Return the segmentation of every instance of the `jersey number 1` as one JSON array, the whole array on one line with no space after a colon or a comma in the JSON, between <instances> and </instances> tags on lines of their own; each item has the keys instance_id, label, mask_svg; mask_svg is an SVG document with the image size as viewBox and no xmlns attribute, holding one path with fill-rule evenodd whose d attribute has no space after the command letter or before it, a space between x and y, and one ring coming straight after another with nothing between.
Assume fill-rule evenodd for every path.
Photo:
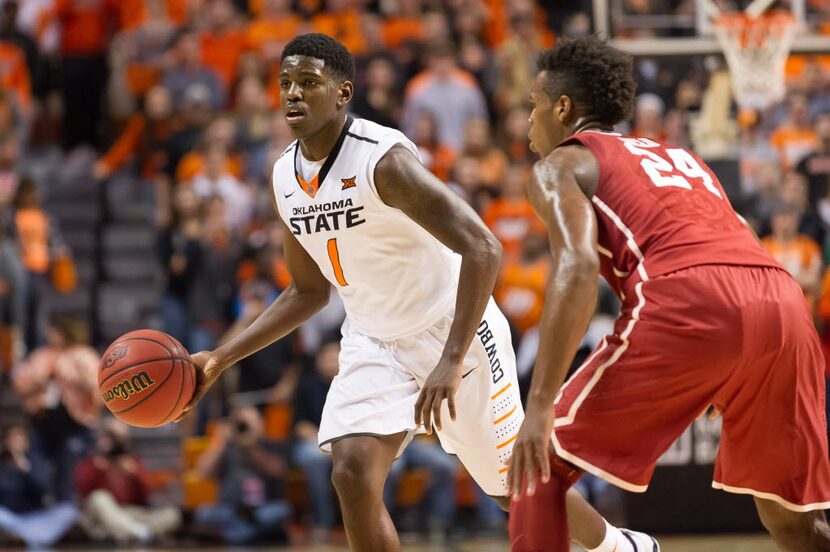
<instances>
[{"instance_id":1,"label":"jersey number 1","mask_svg":"<svg viewBox=\"0 0 830 552\"><path fill-rule=\"evenodd\" d=\"M657 143L645 138L623 138L624 145L628 151L642 159L639 164L655 186L660 187L672 186L691 190L692 186L687 178L699 178L706 189L723 200L720 190L715 186L712 178L689 152L680 148L665 148L665 153L669 156L670 160L664 158L649 149L659 147Z\"/></svg>"},{"instance_id":2,"label":"jersey number 1","mask_svg":"<svg viewBox=\"0 0 830 552\"><path fill-rule=\"evenodd\" d=\"M330 261L331 262L335 277L339 285L344 287L349 285L348 284L344 276L343 269L339 257L339 251L337 245L337 238L330 238L327 243L327 250Z\"/></svg>"}]
</instances>

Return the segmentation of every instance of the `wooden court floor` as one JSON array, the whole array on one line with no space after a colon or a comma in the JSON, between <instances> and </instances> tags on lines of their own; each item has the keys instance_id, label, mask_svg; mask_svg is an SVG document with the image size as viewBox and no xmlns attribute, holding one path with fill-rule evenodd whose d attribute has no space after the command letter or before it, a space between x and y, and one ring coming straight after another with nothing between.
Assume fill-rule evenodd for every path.
<instances>
[{"instance_id":1,"label":"wooden court floor","mask_svg":"<svg viewBox=\"0 0 830 552\"><path fill-rule=\"evenodd\" d=\"M776 552L776 548L766 535L711 535L713 536L659 537L662 552ZM480 540L472 540L445 546L422 544L404 544L403 552L509 552L506 541ZM131 552L182 552L186 550L197 550L201 552L235 552L273 550L277 551L288 550L300 550L306 552L347 552L348 548L344 546L303 546L246 548L222 547L197 547L187 547L171 549L158 548L154 549L130 548ZM86 549L82 547L72 546L65 549L69 551L86 552L115 552L119 549L110 549L99 547ZM582 552L582 548L574 547L571 552Z\"/></svg>"}]
</instances>

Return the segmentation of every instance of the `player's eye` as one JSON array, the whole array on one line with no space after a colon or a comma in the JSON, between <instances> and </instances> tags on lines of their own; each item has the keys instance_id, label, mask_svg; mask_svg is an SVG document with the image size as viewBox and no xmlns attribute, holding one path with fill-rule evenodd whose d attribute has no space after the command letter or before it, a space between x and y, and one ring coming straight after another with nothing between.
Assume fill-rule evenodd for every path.
<instances>
[{"instance_id":1,"label":"player's eye","mask_svg":"<svg viewBox=\"0 0 830 552\"><path fill-rule=\"evenodd\" d=\"M288 89L290 86L290 82L287 80L281 80L280 83L281 88L284 90L288 90Z\"/></svg>"},{"instance_id":2,"label":"player's eye","mask_svg":"<svg viewBox=\"0 0 830 552\"><path fill-rule=\"evenodd\" d=\"M308 79L304 82L304 86L308 87L312 87L317 85L316 81L309 79Z\"/></svg>"}]
</instances>

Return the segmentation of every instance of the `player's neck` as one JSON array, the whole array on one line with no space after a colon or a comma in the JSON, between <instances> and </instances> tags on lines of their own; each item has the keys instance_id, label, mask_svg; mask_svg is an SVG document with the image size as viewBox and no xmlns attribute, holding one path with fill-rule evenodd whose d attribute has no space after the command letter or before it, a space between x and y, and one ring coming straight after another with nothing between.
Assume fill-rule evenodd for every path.
<instances>
[{"instance_id":1,"label":"player's neck","mask_svg":"<svg viewBox=\"0 0 830 552\"><path fill-rule=\"evenodd\" d=\"M608 132L613 132L613 126L597 121L585 118L586 119L580 118L575 122L572 134L575 134L579 132L590 130L596 130Z\"/></svg>"},{"instance_id":2,"label":"player's neck","mask_svg":"<svg viewBox=\"0 0 830 552\"><path fill-rule=\"evenodd\" d=\"M345 124L345 117L339 117L336 121L322 128L316 133L310 136L299 139L300 149L303 157L309 161L318 161L326 158L334 147L340 135Z\"/></svg>"}]
</instances>

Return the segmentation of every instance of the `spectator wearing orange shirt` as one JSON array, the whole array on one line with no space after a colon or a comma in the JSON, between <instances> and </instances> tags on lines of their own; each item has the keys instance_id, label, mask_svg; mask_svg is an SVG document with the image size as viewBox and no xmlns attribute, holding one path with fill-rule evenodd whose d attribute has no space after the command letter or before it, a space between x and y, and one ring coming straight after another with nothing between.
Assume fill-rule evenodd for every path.
<instances>
[{"instance_id":1,"label":"spectator wearing orange shirt","mask_svg":"<svg viewBox=\"0 0 830 552\"><path fill-rule=\"evenodd\" d=\"M237 129L235 120L229 115L221 115L211 122L203 133L200 147L192 150L183 156L176 167L175 177L178 183L190 182L194 177L203 172L205 168L205 152L212 147L217 146L227 152L231 152L235 150ZM244 164L242 158L239 154L232 153L226 157L224 171L236 178L242 178Z\"/></svg>"},{"instance_id":2,"label":"spectator wearing orange shirt","mask_svg":"<svg viewBox=\"0 0 830 552\"><path fill-rule=\"evenodd\" d=\"M485 119L474 119L469 121L465 130L465 136L463 154L478 159L480 166L482 183L491 188L497 188L503 181L508 164L507 155L499 148L495 147L492 141L492 135L490 124Z\"/></svg>"},{"instance_id":3,"label":"spectator wearing orange shirt","mask_svg":"<svg viewBox=\"0 0 830 552\"><path fill-rule=\"evenodd\" d=\"M524 235L520 241L520 255L515 259L506 261L498 282L495 295L497 302L518 333L519 339L525 332L539 325L550 267L550 257L547 253L547 240L545 235L539 228Z\"/></svg>"},{"instance_id":4,"label":"spectator wearing orange shirt","mask_svg":"<svg viewBox=\"0 0 830 552\"><path fill-rule=\"evenodd\" d=\"M105 57L111 35L117 21L118 5L115 0L55 0L54 10L61 29L61 84L63 103L63 143L67 150L83 144L96 146L98 137L97 130L101 115L102 95L105 87L107 70Z\"/></svg>"},{"instance_id":5,"label":"spectator wearing orange shirt","mask_svg":"<svg viewBox=\"0 0 830 552\"><path fill-rule=\"evenodd\" d=\"M778 127L770 136L770 143L779 150L781 160L785 169L795 166L808 154L818 146L818 139L810 121L808 97L804 94L799 92L792 92L787 102L788 112L787 120Z\"/></svg>"},{"instance_id":6,"label":"spectator wearing orange shirt","mask_svg":"<svg viewBox=\"0 0 830 552\"><path fill-rule=\"evenodd\" d=\"M361 14L357 8L355 0L326 0L324 10L312 18L313 31L328 35L340 41L355 56L362 55L367 48L361 27Z\"/></svg>"},{"instance_id":7,"label":"spectator wearing orange shirt","mask_svg":"<svg viewBox=\"0 0 830 552\"><path fill-rule=\"evenodd\" d=\"M798 233L799 213L798 209L787 204L777 206L772 217L772 234L761 241L775 259L789 272L801 287L811 311L818 295L821 276L821 251L819 245L808 236Z\"/></svg>"},{"instance_id":8,"label":"spectator wearing orange shirt","mask_svg":"<svg viewBox=\"0 0 830 552\"><path fill-rule=\"evenodd\" d=\"M262 10L255 20L248 24L245 34L248 48L257 51L267 60L273 61L278 60L285 43L298 34L302 20L299 16L292 12L290 0L262 0Z\"/></svg>"},{"instance_id":9,"label":"spectator wearing orange shirt","mask_svg":"<svg viewBox=\"0 0 830 552\"><path fill-rule=\"evenodd\" d=\"M16 45L11 42L0 40L0 89L5 90L13 102L14 107L21 121L28 123L31 113L31 105L32 97L31 93L30 76L23 51Z\"/></svg>"},{"instance_id":10,"label":"spectator wearing orange shirt","mask_svg":"<svg viewBox=\"0 0 830 552\"><path fill-rule=\"evenodd\" d=\"M534 228L538 229L538 221L527 197L525 189L525 183L528 176L528 167L520 164L514 164L507 168L504 179L504 187L500 197L493 200L482 213L483 220L503 245L505 259L518 259L524 237Z\"/></svg>"},{"instance_id":11,"label":"spectator wearing orange shirt","mask_svg":"<svg viewBox=\"0 0 830 552\"><path fill-rule=\"evenodd\" d=\"M456 160L457 154L452 148L439 143L435 118L431 113L424 111L417 114L413 123L412 131L409 135L417 147L420 155L426 167L444 182L449 182L451 175L451 171Z\"/></svg>"},{"instance_id":12,"label":"spectator wearing orange shirt","mask_svg":"<svg viewBox=\"0 0 830 552\"><path fill-rule=\"evenodd\" d=\"M56 242L53 224L41 204L36 184L30 179L24 177L21 180L14 199L14 222L22 263L27 273L26 308L27 318L24 336L27 350L32 350L42 342L44 319L43 299L48 280L48 273Z\"/></svg>"},{"instance_id":13,"label":"spectator wearing orange shirt","mask_svg":"<svg viewBox=\"0 0 830 552\"><path fill-rule=\"evenodd\" d=\"M174 39L177 26L169 17L164 0L143 0L140 4L143 10L141 20L127 31L122 31L113 42L112 52L116 52L116 42L121 55L111 56L111 63L115 62L111 68L112 72L123 71L126 84L132 96L142 98L159 80L170 59L169 51Z\"/></svg>"},{"instance_id":14,"label":"spectator wearing orange shirt","mask_svg":"<svg viewBox=\"0 0 830 552\"><path fill-rule=\"evenodd\" d=\"M145 99L144 111L133 115L122 134L105 155L100 158L93 167L93 176L97 179L105 179L134 157L138 157L142 178L151 179L163 172L167 164L166 143L172 133L172 101L169 91L161 86L156 86L149 91Z\"/></svg>"},{"instance_id":15,"label":"spectator wearing orange shirt","mask_svg":"<svg viewBox=\"0 0 830 552\"><path fill-rule=\"evenodd\" d=\"M394 11L383 23L383 38L388 49L398 49L407 42L419 43L424 39L423 8L423 0L400 0L394 7Z\"/></svg>"},{"instance_id":16,"label":"spectator wearing orange shirt","mask_svg":"<svg viewBox=\"0 0 830 552\"><path fill-rule=\"evenodd\" d=\"M236 79L239 60L246 47L246 36L244 32L236 27L236 11L230 0L212 0L207 9L207 29L202 32L200 38L201 42L202 62L207 66L213 69L219 75L226 87L230 87Z\"/></svg>"}]
</instances>

